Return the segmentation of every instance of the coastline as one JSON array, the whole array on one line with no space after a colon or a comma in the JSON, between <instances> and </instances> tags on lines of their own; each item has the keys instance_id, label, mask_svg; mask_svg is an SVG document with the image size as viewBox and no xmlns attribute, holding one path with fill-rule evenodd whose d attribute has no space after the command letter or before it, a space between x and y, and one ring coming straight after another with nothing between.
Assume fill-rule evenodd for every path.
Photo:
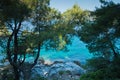
<instances>
[{"instance_id":1,"label":"coastline","mask_svg":"<svg viewBox=\"0 0 120 80\"><path fill-rule=\"evenodd\" d=\"M28 69L28 65L32 63L25 63L25 64L23 68L23 70L25 70L24 74L26 75L26 74L30 76L26 76L27 80L29 77L29 80L35 79L37 80L37 78L43 76L41 77L47 78L47 80L55 79L60 80L67 80L67 79L69 80L74 79L72 80L79 79L81 75L85 73L86 71L85 69L81 67L81 63L78 61L69 61L61 60L57 60L53 62L48 61L41 58L42 59L39 59L37 63L31 70L31 72L29 72L30 70ZM0 71L2 71L1 69L8 69L8 74L9 73L12 73L11 69L9 69L10 67L5 68L6 66L10 66L10 64L4 65L3 63L3 66L0 66L1 67L3 67L0 69Z\"/></svg>"}]
</instances>

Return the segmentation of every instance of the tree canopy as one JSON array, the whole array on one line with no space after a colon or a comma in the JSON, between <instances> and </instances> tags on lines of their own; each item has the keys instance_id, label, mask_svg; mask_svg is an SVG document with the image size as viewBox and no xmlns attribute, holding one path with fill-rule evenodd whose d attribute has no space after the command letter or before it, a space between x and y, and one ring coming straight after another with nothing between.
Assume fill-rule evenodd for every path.
<instances>
[{"instance_id":1,"label":"tree canopy","mask_svg":"<svg viewBox=\"0 0 120 80\"><path fill-rule=\"evenodd\" d=\"M85 18L86 12L83 11L78 5L74 5L72 9L70 9L64 13L62 14L58 11L52 8L50 8L49 4L49 0L5 0L1 0L0 5L0 15L1 31L4 31L0 34L2 35L1 39L0 40L1 47L3 47L5 53L7 53L7 58L12 66L13 66L15 76L15 80L19 80L21 75L20 74L21 72L24 73L24 70L22 66L25 64L27 55L35 54L33 55L35 56L31 55L34 57L33 64L32 63L30 69L36 64L38 59L39 59L40 53L40 51L43 46L47 49L62 50L66 50L66 45L71 43L71 37L76 33L74 27L75 27L79 24L80 25L82 24ZM26 23L30 23L31 25L30 27L29 25L25 26ZM27 29L27 27L32 28L31 30ZM5 36L4 40L2 37ZM72 20L73 18L73 22Z\"/></svg>"},{"instance_id":2,"label":"tree canopy","mask_svg":"<svg viewBox=\"0 0 120 80\"><path fill-rule=\"evenodd\" d=\"M90 21L85 24L78 32L79 35L81 40L86 43L86 45L89 50L95 56L92 59L88 60L87 65L88 73L87 73L80 78L80 80L115 80L120 79L119 73L118 71L120 70L119 66L120 60L120 42L119 44L120 36L120 32L119 34L120 26L120 13L119 15L120 9L120 3L116 4L113 2L112 1L108 2L104 0L100 0L102 4L100 8L96 8L96 10L91 13Z\"/></svg>"},{"instance_id":3,"label":"tree canopy","mask_svg":"<svg viewBox=\"0 0 120 80\"><path fill-rule=\"evenodd\" d=\"M87 42L87 46L91 53L94 53L100 55L98 54L102 55L101 54L105 56L112 55L117 56L115 55L119 54L119 46L118 48L119 40L119 31L120 23L119 25L120 19L119 19L120 14L117 12L119 12L119 8L120 4L116 4L112 2L110 2L110 3L106 5L102 5L101 8L97 8L96 11L95 11L91 13L93 17L91 21L84 26L86 27L81 27L83 28L79 31L81 38L81 40L85 42L86 44ZM113 15L115 16L110 16Z\"/></svg>"}]
</instances>

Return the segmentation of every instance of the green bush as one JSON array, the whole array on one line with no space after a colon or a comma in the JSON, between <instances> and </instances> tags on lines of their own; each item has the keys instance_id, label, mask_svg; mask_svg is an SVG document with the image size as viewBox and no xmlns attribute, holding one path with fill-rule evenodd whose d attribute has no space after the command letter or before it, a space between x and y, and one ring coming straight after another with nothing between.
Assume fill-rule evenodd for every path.
<instances>
[{"instance_id":1,"label":"green bush","mask_svg":"<svg viewBox=\"0 0 120 80\"><path fill-rule=\"evenodd\" d=\"M80 80L106 80L103 78L107 75L106 74L105 70L100 70L93 72L89 72L85 74L83 74L80 78Z\"/></svg>"},{"instance_id":2,"label":"green bush","mask_svg":"<svg viewBox=\"0 0 120 80\"><path fill-rule=\"evenodd\" d=\"M113 58L113 60L112 60L108 63L109 62L101 58L96 58L92 59L87 62L87 66L88 70L86 74L81 75L80 80L120 80L120 56L116 57L118 58Z\"/></svg>"}]
</instances>

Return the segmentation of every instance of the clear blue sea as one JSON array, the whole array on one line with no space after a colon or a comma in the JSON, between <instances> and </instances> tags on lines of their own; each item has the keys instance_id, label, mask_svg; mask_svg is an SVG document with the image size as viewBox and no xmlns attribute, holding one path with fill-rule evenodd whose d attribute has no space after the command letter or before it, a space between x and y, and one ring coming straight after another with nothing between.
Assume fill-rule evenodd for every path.
<instances>
[{"instance_id":1,"label":"clear blue sea","mask_svg":"<svg viewBox=\"0 0 120 80\"><path fill-rule=\"evenodd\" d=\"M44 49L42 49L40 53L40 57L42 57L46 60L52 61L59 60L71 60L69 61L74 60L78 60L82 63L83 63L88 59L92 57L92 53L91 55L88 50L85 46L85 45L81 40L80 42L79 38L75 37L72 39L72 44L67 46L69 51L64 52L66 51L59 51L47 50L47 51ZM25 60L27 61L32 61L33 59L33 57L30 57ZM0 55L0 61L3 57L3 55Z\"/></svg>"},{"instance_id":2,"label":"clear blue sea","mask_svg":"<svg viewBox=\"0 0 120 80\"><path fill-rule=\"evenodd\" d=\"M42 57L47 60L51 60L52 61L61 59L60 60L62 59L67 60L79 60L81 62L85 62L87 58L88 59L92 57L92 56L89 52L87 48L86 48L84 43L83 42L78 39L80 38L74 37L74 39L72 41L72 45L68 45L68 47L69 51L64 52L66 51L55 51L49 50L47 51L44 49L41 50L41 57Z\"/></svg>"}]
</instances>

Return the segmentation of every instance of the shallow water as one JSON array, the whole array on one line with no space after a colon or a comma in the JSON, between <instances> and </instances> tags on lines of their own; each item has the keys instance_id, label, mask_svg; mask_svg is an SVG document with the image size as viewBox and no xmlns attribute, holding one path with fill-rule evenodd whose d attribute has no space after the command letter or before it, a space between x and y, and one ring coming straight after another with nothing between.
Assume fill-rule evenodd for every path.
<instances>
[{"instance_id":1,"label":"shallow water","mask_svg":"<svg viewBox=\"0 0 120 80\"><path fill-rule=\"evenodd\" d=\"M46 51L45 49L42 49L40 53L40 57L42 57L46 60L50 61L61 60L70 60L68 61L73 60L79 60L79 61L84 63L87 59L91 58L92 56L89 52L87 48L86 48L84 43L83 42L78 39L80 38L75 37L71 40L73 40L71 45L68 45L68 49L69 51L64 52L66 51L56 51L50 50ZM33 59L33 57L30 57L25 60L27 61L32 61ZM4 56L2 55L0 55L0 60L4 58Z\"/></svg>"},{"instance_id":2,"label":"shallow water","mask_svg":"<svg viewBox=\"0 0 120 80\"><path fill-rule=\"evenodd\" d=\"M79 41L79 38L75 37L74 38L72 42L72 43L73 44L68 46L69 51L65 52L66 51L55 51L49 50L47 51L44 49L41 50L41 57L42 57L47 60L52 60L52 61L61 59L68 60L78 60L82 62L85 62L87 58L88 59L92 57L92 56L89 52L87 48L86 48L84 43L81 41Z\"/></svg>"}]
</instances>

